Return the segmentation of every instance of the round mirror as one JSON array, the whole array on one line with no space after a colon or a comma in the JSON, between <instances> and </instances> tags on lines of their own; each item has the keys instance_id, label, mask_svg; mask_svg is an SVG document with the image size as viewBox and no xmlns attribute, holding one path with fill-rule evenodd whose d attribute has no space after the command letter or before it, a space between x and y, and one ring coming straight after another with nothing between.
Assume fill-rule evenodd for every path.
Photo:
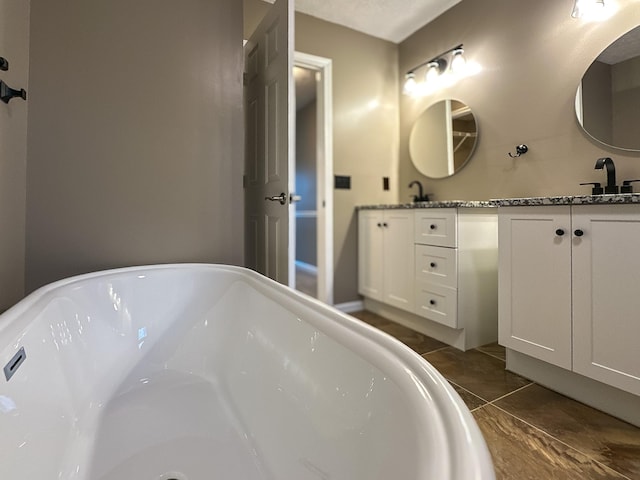
<instances>
[{"instance_id":1,"label":"round mirror","mask_svg":"<svg viewBox=\"0 0 640 480\"><path fill-rule=\"evenodd\" d=\"M409 150L412 161L419 172L428 177L436 179L448 177L460 170L469 160L474 152L477 141L478 132L476 119L468 106L457 100L447 99L434 104L427 108L417 119L410 133Z\"/></svg>"},{"instance_id":2,"label":"round mirror","mask_svg":"<svg viewBox=\"0 0 640 480\"><path fill-rule=\"evenodd\" d=\"M579 123L590 137L607 146L628 151L640 151L640 58L640 27L636 27L616 40L599 55L584 74L576 96L576 113Z\"/></svg>"}]
</instances>

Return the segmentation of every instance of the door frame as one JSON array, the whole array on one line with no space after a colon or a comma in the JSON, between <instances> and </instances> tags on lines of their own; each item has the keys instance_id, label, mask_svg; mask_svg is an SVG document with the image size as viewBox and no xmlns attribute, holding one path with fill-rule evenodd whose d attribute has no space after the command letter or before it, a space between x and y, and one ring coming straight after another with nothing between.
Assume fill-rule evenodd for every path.
<instances>
[{"instance_id":1,"label":"door frame","mask_svg":"<svg viewBox=\"0 0 640 480\"><path fill-rule=\"evenodd\" d=\"M316 153L317 163L316 170L317 192L317 260L318 264L317 291L317 298L322 302L333 305L334 270L333 265L334 254L333 249L333 152L332 65L332 59L294 51L294 65L318 72L317 92ZM295 249L290 249L290 265L295 265ZM290 133L295 136L295 131ZM295 129L294 123L291 129Z\"/></svg>"}]
</instances>

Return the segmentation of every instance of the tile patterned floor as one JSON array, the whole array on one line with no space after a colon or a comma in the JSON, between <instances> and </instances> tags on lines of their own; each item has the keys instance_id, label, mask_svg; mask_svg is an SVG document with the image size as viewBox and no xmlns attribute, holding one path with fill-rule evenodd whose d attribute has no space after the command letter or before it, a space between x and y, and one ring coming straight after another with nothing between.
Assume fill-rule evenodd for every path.
<instances>
[{"instance_id":1,"label":"tile patterned floor","mask_svg":"<svg viewBox=\"0 0 640 480\"><path fill-rule=\"evenodd\" d=\"M494 344L463 352L369 312L363 311L352 315L394 336L424 357L450 382L472 412L484 436L492 455L498 480L568 480L615 479L640 480L640 429L529 381L505 370L505 351L501 346Z\"/></svg>"},{"instance_id":2,"label":"tile patterned floor","mask_svg":"<svg viewBox=\"0 0 640 480\"><path fill-rule=\"evenodd\" d=\"M297 265L295 270L296 280L296 288L297 290L313 297L317 299L317 276L313 274L301 269Z\"/></svg>"}]
</instances>

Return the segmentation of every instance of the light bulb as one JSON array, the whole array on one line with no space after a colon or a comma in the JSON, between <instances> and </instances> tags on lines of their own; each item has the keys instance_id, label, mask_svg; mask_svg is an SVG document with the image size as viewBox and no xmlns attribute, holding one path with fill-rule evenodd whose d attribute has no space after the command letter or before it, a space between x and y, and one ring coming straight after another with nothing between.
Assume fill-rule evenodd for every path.
<instances>
[{"instance_id":1,"label":"light bulb","mask_svg":"<svg viewBox=\"0 0 640 480\"><path fill-rule=\"evenodd\" d=\"M428 83L433 83L439 77L440 73L440 66L438 62L434 61L435 62L430 62L427 66L427 71L425 77L425 81Z\"/></svg>"},{"instance_id":2,"label":"light bulb","mask_svg":"<svg viewBox=\"0 0 640 480\"><path fill-rule=\"evenodd\" d=\"M453 53L453 57L451 61L451 71L455 73L460 73L464 71L466 64L466 60L463 53L463 49L456 49Z\"/></svg>"},{"instance_id":3,"label":"light bulb","mask_svg":"<svg viewBox=\"0 0 640 480\"><path fill-rule=\"evenodd\" d=\"M604 0L575 0L574 7L571 16L575 18L581 18L585 17L589 19L596 19L606 13L605 4Z\"/></svg>"},{"instance_id":4,"label":"light bulb","mask_svg":"<svg viewBox=\"0 0 640 480\"><path fill-rule=\"evenodd\" d=\"M406 74L406 79L403 90L404 94L409 95L411 95L415 93L417 89L417 83L415 79L415 74L412 72Z\"/></svg>"}]
</instances>

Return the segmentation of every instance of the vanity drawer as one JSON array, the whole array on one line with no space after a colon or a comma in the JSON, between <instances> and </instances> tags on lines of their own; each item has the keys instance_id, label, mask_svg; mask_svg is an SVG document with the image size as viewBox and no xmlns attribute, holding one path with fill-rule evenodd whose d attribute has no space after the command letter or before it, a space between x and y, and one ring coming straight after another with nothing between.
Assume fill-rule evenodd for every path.
<instances>
[{"instance_id":1,"label":"vanity drawer","mask_svg":"<svg viewBox=\"0 0 640 480\"><path fill-rule=\"evenodd\" d=\"M417 280L415 294L415 314L452 328L458 328L457 305L457 290L452 288Z\"/></svg>"},{"instance_id":2,"label":"vanity drawer","mask_svg":"<svg viewBox=\"0 0 640 480\"><path fill-rule=\"evenodd\" d=\"M457 250L451 248L422 245L415 245L415 254L416 276L416 280L457 288Z\"/></svg>"},{"instance_id":3,"label":"vanity drawer","mask_svg":"<svg viewBox=\"0 0 640 480\"><path fill-rule=\"evenodd\" d=\"M457 236L456 213L456 209L433 209L415 210L415 243L448 247L456 247L457 243L456 236Z\"/></svg>"}]
</instances>

